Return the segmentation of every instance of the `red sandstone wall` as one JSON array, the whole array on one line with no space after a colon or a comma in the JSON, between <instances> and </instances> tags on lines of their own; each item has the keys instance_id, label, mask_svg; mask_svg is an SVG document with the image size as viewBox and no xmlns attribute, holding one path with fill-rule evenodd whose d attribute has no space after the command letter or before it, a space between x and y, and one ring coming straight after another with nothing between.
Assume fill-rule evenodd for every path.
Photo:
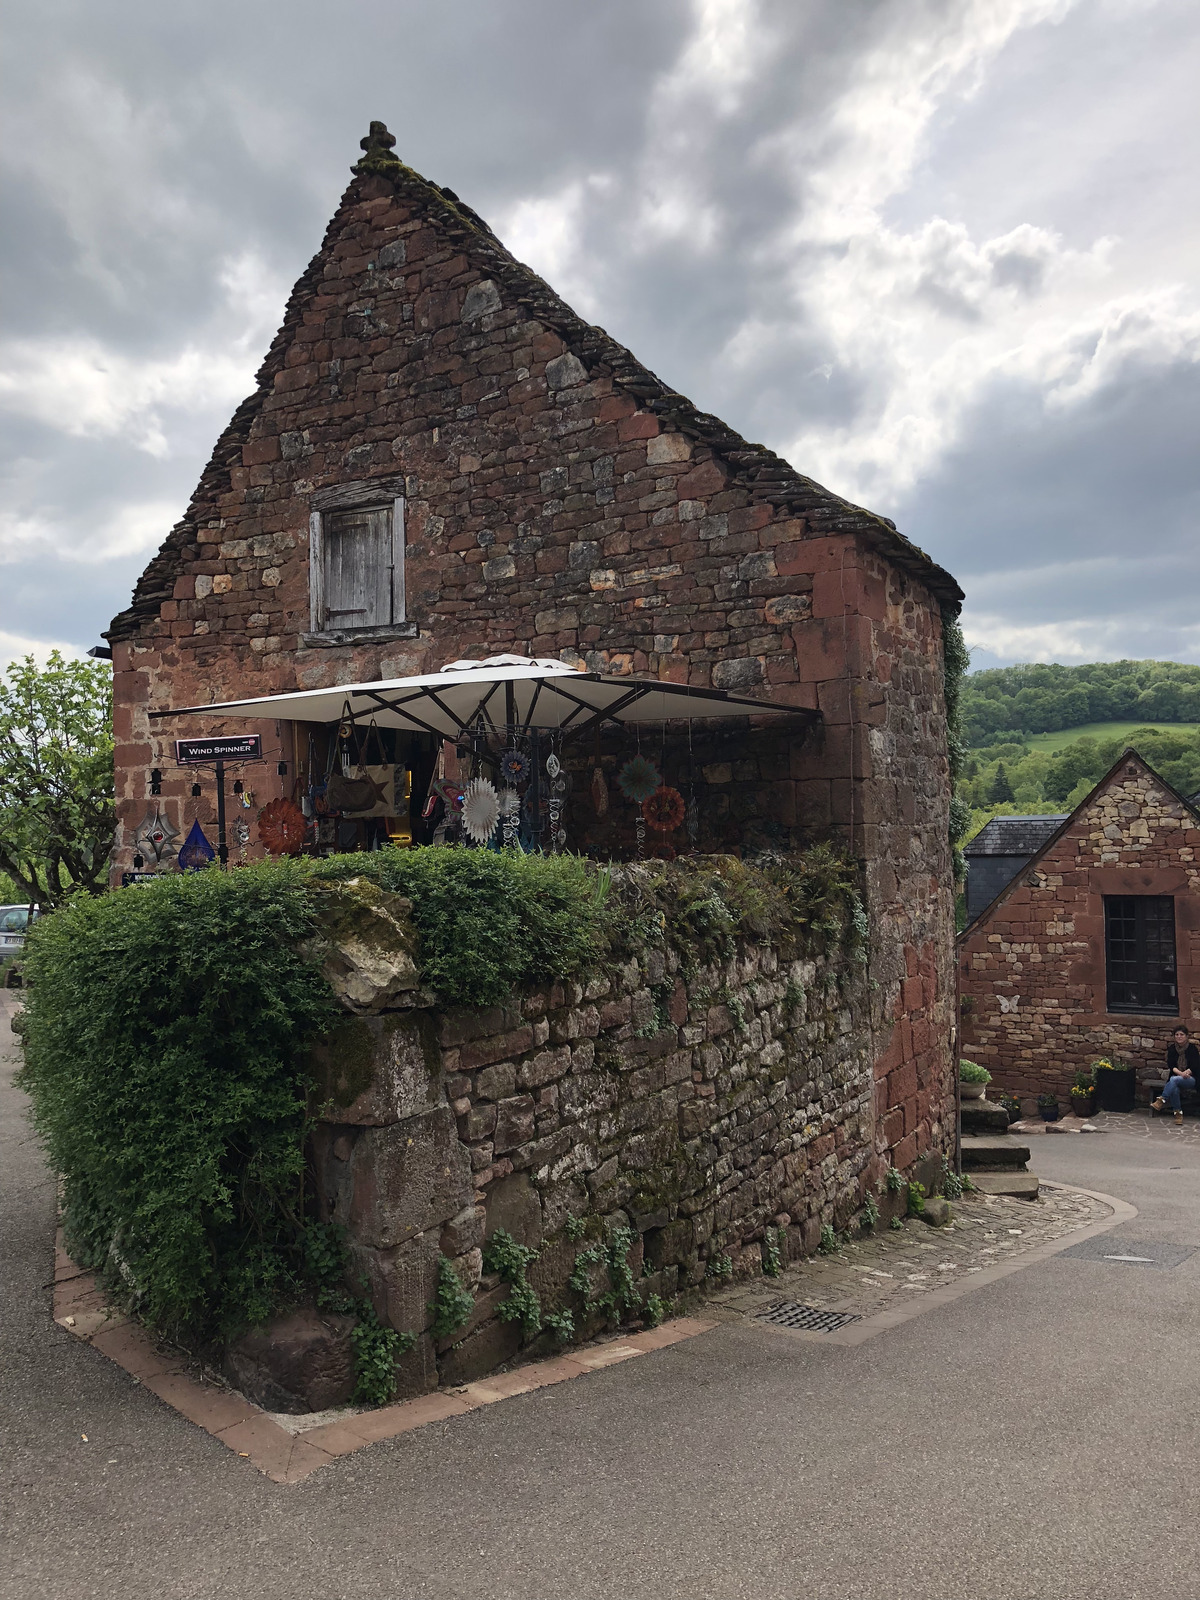
<instances>
[{"instance_id":1,"label":"red sandstone wall","mask_svg":"<svg viewBox=\"0 0 1200 1600\"><path fill-rule=\"evenodd\" d=\"M1200 821L1140 760L1122 765L1076 817L1065 834L1016 882L993 912L964 935L959 946L960 985L963 998L962 1053L990 1068L999 1086L1024 1096L1047 1092L1066 1096L1076 1070L1103 1056L1123 1058L1150 1079L1161 1080L1160 1064L1177 1019L1195 1028L1200 1017ZM1169 894L1175 897L1180 1017L1107 1012L1103 898L1104 894Z\"/></svg>"}]
</instances>

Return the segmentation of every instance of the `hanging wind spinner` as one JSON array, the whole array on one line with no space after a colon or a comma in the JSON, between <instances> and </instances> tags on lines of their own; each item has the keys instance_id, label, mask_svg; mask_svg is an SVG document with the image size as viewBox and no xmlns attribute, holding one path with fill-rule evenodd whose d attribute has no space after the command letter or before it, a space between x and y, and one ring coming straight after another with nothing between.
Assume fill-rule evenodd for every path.
<instances>
[{"instance_id":1,"label":"hanging wind spinner","mask_svg":"<svg viewBox=\"0 0 1200 1600\"><path fill-rule=\"evenodd\" d=\"M649 826L657 831L665 833L675 831L684 820L686 813L685 801L679 791L671 787L663 786L643 802L642 811Z\"/></svg>"},{"instance_id":2,"label":"hanging wind spinner","mask_svg":"<svg viewBox=\"0 0 1200 1600\"><path fill-rule=\"evenodd\" d=\"M508 785L515 787L521 785L529 778L530 764L528 757L519 750L510 749L501 756L499 767L500 775Z\"/></svg>"},{"instance_id":3,"label":"hanging wind spinner","mask_svg":"<svg viewBox=\"0 0 1200 1600\"><path fill-rule=\"evenodd\" d=\"M179 868L184 871L200 870L208 865L214 858L216 853L206 837L198 820L195 820L184 844L179 851L178 858Z\"/></svg>"},{"instance_id":4,"label":"hanging wind spinner","mask_svg":"<svg viewBox=\"0 0 1200 1600\"><path fill-rule=\"evenodd\" d=\"M686 832L692 848L694 851L699 837L699 803L693 792L688 799L686 810Z\"/></svg>"},{"instance_id":5,"label":"hanging wind spinner","mask_svg":"<svg viewBox=\"0 0 1200 1600\"><path fill-rule=\"evenodd\" d=\"M646 757L638 755L626 762L619 771L617 781L622 794L628 799L640 805L651 797L663 783L658 767Z\"/></svg>"},{"instance_id":6,"label":"hanging wind spinner","mask_svg":"<svg viewBox=\"0 0 1200 1600\"><path fill-rule=\"evenodd\" d=\"M481 845L487 844L494 834L500 815L499 797L495 788L489 780L476 778L467 785L462 797L462 824L465 831L474 842Z\"/></svg>"},{"instance_id":7,"label":"hanging wind spinner","mask_svg":"<svg viewBox=\"0 0 1200 1600\"><path fill-rule=\"evenodd\" d=\"M302 811L291 801L285 798L276 798L262 808L257 817L260 840L269 853L275 855L294 855L299 853L308 836L308 824Z\"/></svg>"},{"instance_id":8,"label":"hanging wind spinner","mask_svg":"<svg viewBox=\"0 0 1200 1600\"><path fill-rule=\"evenodd\" d=\"M499 798L499 807L501 819L503 844L506 849L514 848L516 844L521 810L521 801L516 789L507 788L500 791Z\"/></svg>"},{"instance_id":9,"label":"hanging wind spinner","mask_svg":"<svg viewBox=\"0 0 1200 1600\"><path fill-rule=\"evenodd\" d=\"M156 865L167 861L175 852L175 842L180 831L162 816L160 808L156 805L152 814L148 811L145 819L135 833L135 848L144 855L153 857Z\"/></svg>"}]
</instances>

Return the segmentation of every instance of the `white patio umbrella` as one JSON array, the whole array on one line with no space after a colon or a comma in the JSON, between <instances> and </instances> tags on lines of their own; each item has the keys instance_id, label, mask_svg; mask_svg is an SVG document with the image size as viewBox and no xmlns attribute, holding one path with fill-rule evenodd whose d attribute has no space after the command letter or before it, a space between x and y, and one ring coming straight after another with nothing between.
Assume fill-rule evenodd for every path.
<instances>
[{"instance_id":1,"label":"white patio umbrella","mask_svg":"<svg viewBox=\"0 0 1200 1600\"><path fill-rule=\"evenodd\" d=\"M808 724L819 719L819 712L731 694L717 689L577 670L563 661L503 655L480 661L456 661L433 674L285 693L250 699L151 711L154 718L198 715L235 720L280 719L319 724L373 720L378 727L456 738L475 732L508 729L555 730L566 739L576 736L602 722L639 723L709 719L740 719L789 715Z\"/></svg>"}]
</instances>

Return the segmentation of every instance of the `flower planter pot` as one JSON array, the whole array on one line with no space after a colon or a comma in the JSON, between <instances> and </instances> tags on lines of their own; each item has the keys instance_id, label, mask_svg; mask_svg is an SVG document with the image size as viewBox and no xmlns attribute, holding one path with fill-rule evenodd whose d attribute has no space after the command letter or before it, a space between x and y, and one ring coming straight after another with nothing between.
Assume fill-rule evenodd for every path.
<instances>
[{"instance_id":1,"label":"flower planter pot","mask_svg":"<svg viewBox=\"0 0 1200 1600\"><path fill-rule=\"evenodd\" d=\"M1093 1093L1085 1096L1071 1096L1071 1109L1073 1114L1082 1118L1089 1118L1095 1111L1095 1098Z\"/></svg>"},{"instance_id":2,"label":"flower planter pot","mask_svg":"<svg viewBox=\"0 0 1200 1600\"><path fill-rule=\"evenodd\" d=\"M968 1082L960 1080L959 1084L961 1099L966 1100L974 1100L984 1098L986 1094L987 1084Z\"/></svg>"},{"instance_id":3,"label":"flower planter pot","mask_svg":"<svg viewBox=\"0 0 1200 1600\"><path fill-rule=\"evenodd\" d=\"M1046 1122L1055 1122L1060 1119L1060 1111L1058 1106L1052 1107L1039 1107L1039 1114L1042 1120Z\"/></svg>"},{"instance_id":4,"label":"flower planter pot","mask_svg":"<svg viewBox=\"0 0 1200 1600\"><path fill-rule=\"evenodd\" d=\"M1135 1102L1135 1074L1132 1069L1124 1070L1113 1069L1096 1072L1096 1099L1099 1110L1114 1112L1127 1112L1133 1110Z\"/></svg>"}]
</instances>

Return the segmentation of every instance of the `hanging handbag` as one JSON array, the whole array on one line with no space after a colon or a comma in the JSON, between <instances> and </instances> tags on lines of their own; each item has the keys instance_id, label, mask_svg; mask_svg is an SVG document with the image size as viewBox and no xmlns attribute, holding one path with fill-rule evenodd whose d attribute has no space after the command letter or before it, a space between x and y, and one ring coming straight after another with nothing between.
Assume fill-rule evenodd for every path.
<instances>
[{"instance_id":1,"label":"hanging handbag","mask_svg":"<svg viewBox=\"0 0 1200 1600\"><path fill-rule=\"evenodd\" d=\"M360 744L356 741L351 760L343 762L343 771L338 771L334 765L327 780L325 799L327 808L347 816L361 819L392 816L395 812L395 766L385 760L381 737L373 718ZM376 763L368 764L369 746L373 734L376 747ZM351 724L351 738L355 731Z\"/></svg>"}]
</instances>

